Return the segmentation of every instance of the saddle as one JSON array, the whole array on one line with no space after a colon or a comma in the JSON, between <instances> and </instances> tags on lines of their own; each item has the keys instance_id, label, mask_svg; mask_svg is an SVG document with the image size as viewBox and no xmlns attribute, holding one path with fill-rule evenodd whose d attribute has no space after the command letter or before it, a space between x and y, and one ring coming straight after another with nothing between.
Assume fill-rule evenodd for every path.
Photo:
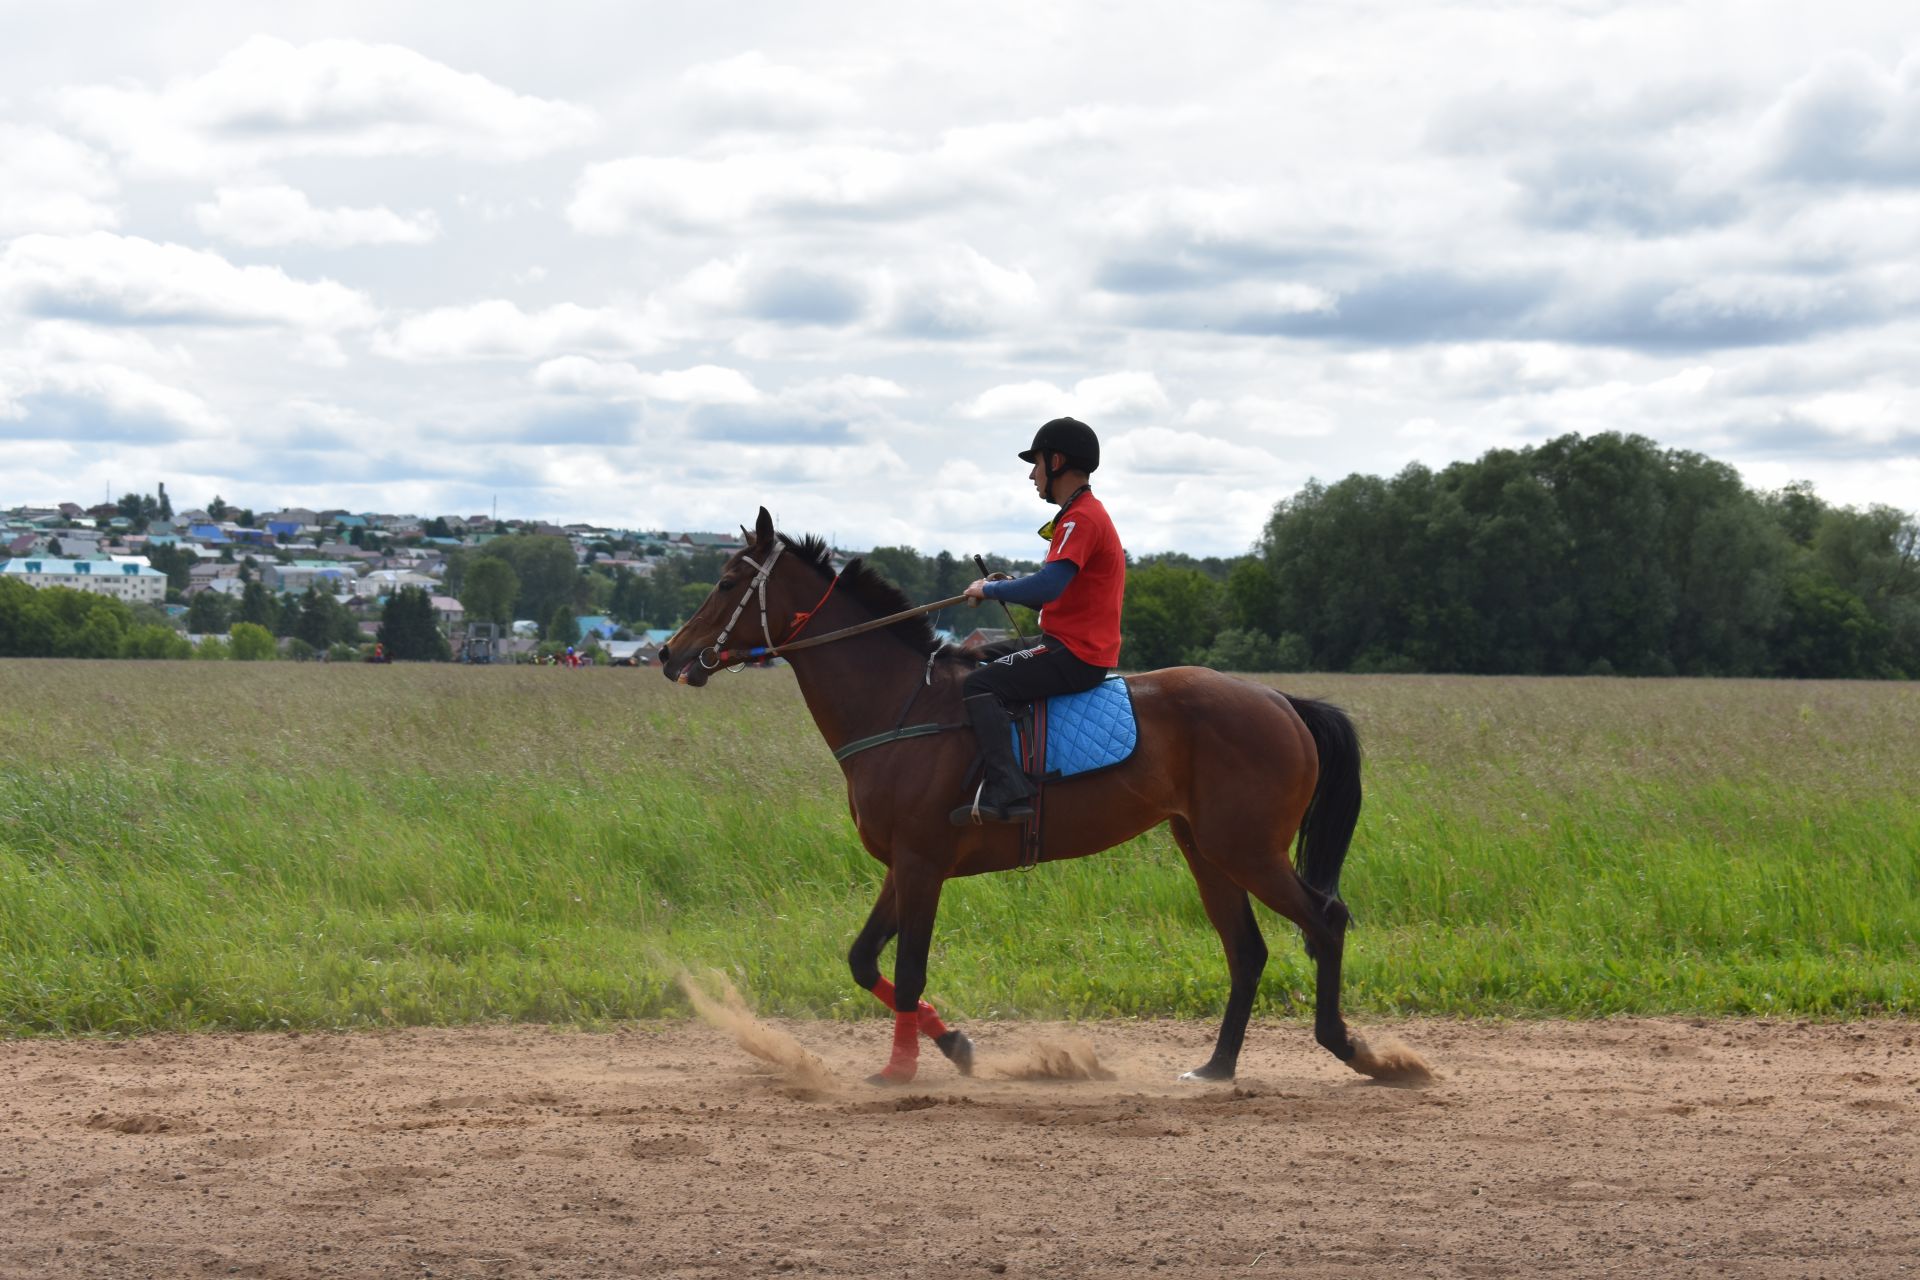
<instances>
[{"instance_id":1,"label":"saddle","mask_svg":"<svg viewBox=\"0 0 1920 1280\"><path fill-rule=\"evenodd\" d=\"M1022 825L1022 870L1030 869L1039 860L1046 783L1090 774L1122 764L1132 756L1138 744L1137 724L1126 679L1112 675L1091 690L1039 699L1014 714L1011 727L1015 757L1033 788L1031 801L1034 812Z\"/></svg>"}]
</instances>

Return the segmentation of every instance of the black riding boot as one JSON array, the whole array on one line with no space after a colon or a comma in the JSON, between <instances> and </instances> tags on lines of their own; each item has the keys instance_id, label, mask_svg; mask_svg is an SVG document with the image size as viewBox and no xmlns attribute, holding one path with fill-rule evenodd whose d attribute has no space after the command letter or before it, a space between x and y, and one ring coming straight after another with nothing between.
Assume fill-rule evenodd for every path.
<instances>
[{"instance_id":1,"label":"black riding boot","mask_svg":"<svg viewBox=\"0 0 1920 1280\"><path fill-rule=\"evenodd\" d=\"M1034 811L1028 800L1031 789L1015 758L1010 729L1010 714L997 695L985 694L964 698L964 705L984 759L984 778L977 804L965 804L951 811L950 820L956 826L972 825L977 822L1019 822L1031 817Z\"/></svg>"}]
</instances>

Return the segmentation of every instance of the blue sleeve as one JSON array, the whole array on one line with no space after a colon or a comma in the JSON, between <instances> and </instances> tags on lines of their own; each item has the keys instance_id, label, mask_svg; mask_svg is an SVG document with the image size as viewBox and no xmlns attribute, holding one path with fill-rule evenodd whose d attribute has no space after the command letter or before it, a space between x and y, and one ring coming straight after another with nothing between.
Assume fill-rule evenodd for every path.
<instances>
[{"instance_id":1,"label":"blue sleeve","mask_svg":"<svg viewBox=\"0 0 1920 1280\"><path fill-rule=\"evenodd\" d=\"M1056 599L1065 591L1077 572L1077 566L1070 561L1058 559L1047 563L1036 573L1018 578L987 582L983 588L986 597L1032 608L1038 608Z\"/></svg>"}]
</instances>

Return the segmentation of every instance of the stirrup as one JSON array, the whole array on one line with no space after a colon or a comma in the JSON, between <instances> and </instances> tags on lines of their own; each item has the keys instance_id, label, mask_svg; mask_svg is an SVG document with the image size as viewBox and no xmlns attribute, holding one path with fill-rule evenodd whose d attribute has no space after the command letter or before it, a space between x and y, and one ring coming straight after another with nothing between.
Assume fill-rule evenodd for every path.
<instances>
[{"instance_id":1,"label":"stirrup","mask_svg":"<svg viewBox=\"0 0 1920 1280\"><path fill-rule=\"evenodd\" d=\"M1024 797L998 806L983 803L985 779L983 778L970 804L959 806L951 811L949 817L950 824L959 827L983 825L989 822L1012 823L1024 821L1033 816L1034 812L1028 798Z\"/></svg>"}]
</instances>

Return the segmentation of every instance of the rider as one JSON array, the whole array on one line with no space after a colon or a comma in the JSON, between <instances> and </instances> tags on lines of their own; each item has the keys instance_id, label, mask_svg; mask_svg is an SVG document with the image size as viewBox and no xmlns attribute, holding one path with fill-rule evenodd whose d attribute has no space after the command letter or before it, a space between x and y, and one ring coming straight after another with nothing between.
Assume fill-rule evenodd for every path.
<instances>
[{"instance_id":1,"label":"rider","mask_svg":"<svg viewBox=\"0 0 1920 1280\"><path fill-rule=\"evenodd\" d=\"M1050 543L1041 571L1021 578L975 580L965 591L968 598L997 600L1040 608L1041 637L1035 642L1005 641L983 650L983 664L967 675L963 701L985 762L985 777L977 805L962 805L949 815L956 826L978 821L1016 822L1032 816L1031 787L1015 759L1010 734L1010 705L1094 688L1118 662L1126 559L1109 515L1091 490L1089 477L1099 464L1099 442L1091 427L1069 416L1044 423L1020 458L1032 464L1030 477L1040 498L1059 504L1057 514L1039 531Z\"/></svg>"}]
</instances>

